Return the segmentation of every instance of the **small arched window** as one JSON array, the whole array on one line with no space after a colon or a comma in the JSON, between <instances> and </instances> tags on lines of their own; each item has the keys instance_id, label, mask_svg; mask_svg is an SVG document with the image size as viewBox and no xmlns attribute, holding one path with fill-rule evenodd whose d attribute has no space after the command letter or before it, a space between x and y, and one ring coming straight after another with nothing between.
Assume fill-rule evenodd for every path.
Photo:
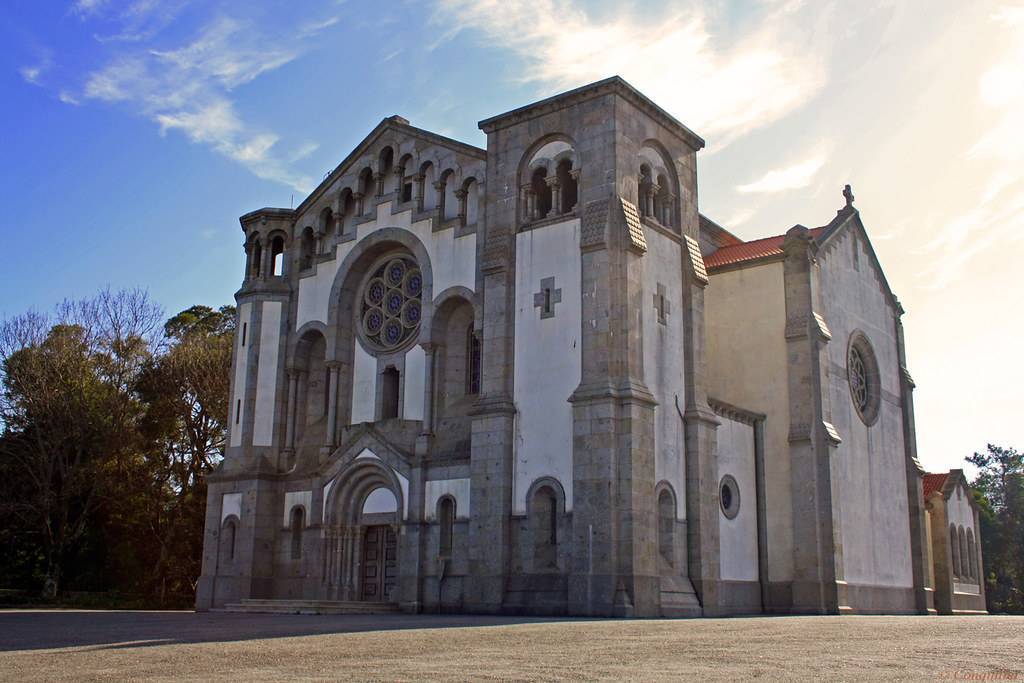
<instances>
[{"instance_id":1,"label":"small arched window","mask_svg":"<svg viewBox=\"0 0 1024 683\"><path fill-rule=\"evenodd\" d=\"M316 242L312 227L306 227L302 234L301 240L300 263L300 270L306 270L313 267L316 248Z\"/></svg>"},{"instance_id":2,"label":"small arched window","mask_svg":"<svg viewBox=\"0 0 1024 683\"><path fill-rule=\"evenodd\" d=\"M560 208L562 214L571 213L573 212L578 202L578 187L576 176L573 172L572 159L562 159L558 165L556 171L560 193Z\"/></svg>"},{"instance_id":3,"label":"small arched window","mask_svg":"<svg viewBox=\"0 0 1024 683\"><path fill-rule=\"evenodd\" d=\"M972 579L978 579L977 554L977 549L975 545L975 539L972 529L968 529L967 534L968 562L969 574Z\"/></svg>"},{"instance_id":4,"label":"small arched window","mask_svg":"<svg viewBox=\"0 0 1024 683\"><path fill-rule=\"evenodd\" d=\"M558 526L558 498L551 486L543 486L534 493L531 501L530 518L530 524L534 542L534 560L535 570L551 570L557 568Z\"/></svg>"},{"instance_id":5,"label":"small arched window","mask_svg":"<svg viewBox=\"0 0 1024 683\"><path fill-rule=\"evenodd\" d=\"M643 163L640 168L638 183L638 203L641 216L651 216L653 208L653 181L650 167Z\"/></svg>"},{"instance_id":6,"label":"small arched window","mask_svg":"<svg viewBox=\"0 0 1024 683\"><path fill-rule=\"evenodd\" d=\"M668 562L670 566L674 564L674 544L675 506L673 497L670 491L663 489L658 498L658 543L661 556Z\"/></svg>"},{"instance_id":7,"label":"small arched window","mask_svg":"<svg viewBox=\"0 0 1024 683\"><path fill-rule=\"evenodd\" d=\"M395 368L390 366L383 371L381 378L381 419L392 419L399 417L399 402L400 372Z\"/></svg>"},{"instance_id":8,"label":"small arched window","mask_svg":"<svg viewBox=\"0 0 1024 683\"><path fill-rule=\"evenodd\" d=\"M967 543L966 532L963 526L960 526L958 530L958 534L960 549L960 556L961 576L964 578L970 578L969 559L969 555Z\"/></svg>"},{"instance_id":9,"label":"small arched window","mask_svg":"<svg viewBox=\"0 0 1024 683\"><path fill-rule=\"evenodd\" d=\"M440 527L439 532L439 556L443 558L451 558L453 546L454 525L456 510L456 505L454 500L450 496L446 496L441 499L438 509L438 518Z\"/></svg>"},{"instance_id":10,"label":"small arched window","mask_svg":"<svg viewBox=\"0 0 1024 683\"><path fill-rule=\"evenodd\" d=\"M471 322L467 328L466 336L467 354L466 352L467 364L466 380L467 380L466 394L471 395L475 395L480 393L481 383L481 346L479 338L475 333L474 326Z\"/></svg>"},{"instance_id":11,"label":"small arched window","mask_svg":"<svg viewBox=\"0 0 1024 683\"><path fill-rule=\"evenodd\" d=\"M261 270L262 252L262 245L258 238L253 240L251 247L251 270L250 275L254 278L258 278Z\"/></svg>"},{"instance_id":12,"label":"small arched window","mask_svg":"<svg viewBox=\"0 0 1024 683\"><path fill-rule=\"evenodd\" d=\"M380 181L378 188L380 196L386 195L393 191L394 175L394 153L391 147L386 147L381 151L379 167L380 175Z\"/></svg>"},{"instance_id":13,"label":"small arched window","mask_svg":"<svg viewBox=\"0 0 1024 683\"><path fill-rule=\"evenodd\" d=\"M276 278L284 275L284 255L285 245L284 238L279 235L274 237L271 244L271 254L273 274Z\"/></svg>"},{"instance_id":14,"label":"small arched window","mask_svg":"<svg viewBox=\"0 0 1024 683\"><path fill-rule=\"evenodd\" d=\"M228 517L223 524L220 539L221 557L224 562L233 562L235 558L237 527L236 519L232 517Z\"/></svg>"},{"instance_id":15,"label":"small arched window","mask_svg":"<svg viewBox=\"0 0 1024 683\"><path fill-rule=\"evenodd\" d=\"M531 186L534 196L534 212L531 218L534 220L539 220L548 216L552 206L552 202L551 187L546 183L547 172L546 168L541 167L534 170L531 179Z\"/></svg>"},{"instance_id":16,"label":"small arched window","mask_svg":"<svg viewBox=\"0 0 1024 683\"><path fill-rule=\"evenodd\" d=\"M961 577L961 567L960 548L956 526L951 524L949 531L949 539L951 554L952 573L955 578Z\"/></svg>"},{"instance_id":17,"label":"small arched window","mask_svg":"<svg viewBox=\"0 0 1024 683\"><path fill-rule=\"evenodd\" d=\"M662 224L666 226L672 226L673 222L672 217L673 209L672 190L670 180L664 175L659 175L657 182L658 188L655 197L655 208L654 217Z\"/></svg>"},{"instance_id":18,"label":"small arched window","mask_svg":"<svg viewBox=\"0 0 1024 683\"><path fill-rule=\"evenodd\" d=\"M303 535L305 523L305 512L302 506L297 506L293 508L291 515L291 559L296 560L302 558Z\"/></svg>"}]
</instances>

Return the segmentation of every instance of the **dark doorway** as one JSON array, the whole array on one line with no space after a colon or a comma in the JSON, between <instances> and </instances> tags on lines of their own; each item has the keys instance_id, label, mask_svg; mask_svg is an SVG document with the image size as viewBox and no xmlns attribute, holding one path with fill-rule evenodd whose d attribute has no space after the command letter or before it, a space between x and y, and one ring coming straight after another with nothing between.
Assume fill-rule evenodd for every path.
<instances>
[{"instance_id":1,"label":"dark doorway","mask_svg":"<svg viewBox=\"0 0 1024 683\"><path fill-rule=\"evenodd\" d=\"M362 559L363 561L361 599L365 601L390 601L397 581L397 551L396 534L390 525L376 525L365 528Z\"/></svg>"}]
</instances>

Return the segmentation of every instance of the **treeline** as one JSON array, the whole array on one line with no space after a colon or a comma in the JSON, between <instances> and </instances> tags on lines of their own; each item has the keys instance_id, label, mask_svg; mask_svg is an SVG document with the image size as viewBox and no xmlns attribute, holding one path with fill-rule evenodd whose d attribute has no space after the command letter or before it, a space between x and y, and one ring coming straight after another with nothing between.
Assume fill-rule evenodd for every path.
<instances>
[{"instance_id":1,"label":"treeline","mask_svg":"<svg viewBox=\"0 0 1024 683\"><path fill-rule=\"evenodd\" d=\"M166 320L163 311L142 290L106 291L91 298L61 303L52 314L30 312L0 321L0 584L0 588L19 589L51 599L69 592L114 592L144 597L147 605L189 604L200 569L206 491L205 476L219 461L224 445L235 308L195 306Z\"/></svg>"},{"instance_id":2,"label":"treeline","mask_svg":"<svg viewBox=\"0 0 1024 683\"><path fill-rule=\"evenodd\" d=\"M985 452L973 454L965 460L978 468L978 475L972 483L975 499L979 503L983 568L985 572L987 609L993 613L1024 613L1024 455L1015 449L989 444Z\"/></svg>"}]
</instances>

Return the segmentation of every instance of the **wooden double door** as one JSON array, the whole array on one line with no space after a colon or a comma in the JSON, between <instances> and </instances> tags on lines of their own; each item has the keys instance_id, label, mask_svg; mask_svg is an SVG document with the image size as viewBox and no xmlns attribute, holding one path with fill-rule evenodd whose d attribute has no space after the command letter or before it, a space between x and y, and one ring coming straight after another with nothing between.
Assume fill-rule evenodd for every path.
<instances>
[{"instance_id":1,"label":"wooden double door","mask_svg":"<svg viewBox=\"0 0 1024 683\"><path fill-rule=\"evenodd\" d=\"M365 527L362 554L361 601L391 601L397 579L397 539L394 529L389 525L377 525Z\"/></svg>"}]
</instances>

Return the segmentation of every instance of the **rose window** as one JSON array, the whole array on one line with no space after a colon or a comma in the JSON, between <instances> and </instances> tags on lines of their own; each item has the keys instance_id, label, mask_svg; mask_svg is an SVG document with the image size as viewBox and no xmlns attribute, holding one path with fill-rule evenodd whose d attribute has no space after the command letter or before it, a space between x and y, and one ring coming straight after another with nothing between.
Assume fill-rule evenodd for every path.
<instances>
[{"instance_id":1,"label":"rose window","mask_svg":"<svg viewBox=\"0 0 1024 683\"><path fill-rule=\"evenodd\" d=\"M854 401L857 407L863 412L868 408L868 395L867 374L863 358L859 350L855 347L850 349L849 368L849 380Z\"/></svg>"},{"instance_id":2,"label":"rose window","mask_svg":"<svg viewBox=\"0 0 1024 683\"><path fill-rule=\"evenodd\" d=\"M374 273L364 286L362 298L361 325L364 337L375 347L387 351L396 349L415 336L419 328L422 310L422 274L412 257L403 256L390 259Z\"/></svg>"}]
</instances>

